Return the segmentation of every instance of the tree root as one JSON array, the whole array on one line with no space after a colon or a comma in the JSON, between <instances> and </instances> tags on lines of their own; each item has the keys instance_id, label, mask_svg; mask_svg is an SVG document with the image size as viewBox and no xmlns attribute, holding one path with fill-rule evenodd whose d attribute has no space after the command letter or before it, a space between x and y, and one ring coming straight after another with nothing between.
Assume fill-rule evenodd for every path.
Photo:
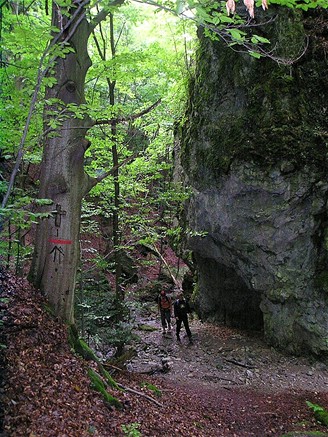
<instances>
[{"instance_id":1,"label":"tree root","mask_svg":"<svg viewBox=\"0 0 328 437\"><path fill-rule=\"evenodd\" d=\"M145 398L151 402L155 403L157 406L162 407L163 407L163 404L160 403L151 397L145 394L134 389L132 389L123 385L118 383L118 386L122 389L124 390L135 394L141 396Z\"/></svg>"}]
</instances>

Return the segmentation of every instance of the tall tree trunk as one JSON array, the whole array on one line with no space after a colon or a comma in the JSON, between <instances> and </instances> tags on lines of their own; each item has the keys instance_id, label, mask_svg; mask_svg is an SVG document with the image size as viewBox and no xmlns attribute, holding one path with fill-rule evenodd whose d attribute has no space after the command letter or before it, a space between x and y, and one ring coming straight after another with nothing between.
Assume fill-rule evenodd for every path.
<instances>
[{"instance_id":1,"label":"tall tree trunk","mask_svg":"<svg viewBox=\"0 0 328 437\"><path fill-rule=\"evenodd\" d=\"M120 220L119 216L120 204L120 193L119 170L119 162L117 146L117 123L113 122L111 125L112 147L112 154L114 173L113 171L114 189L114 199L113 222L113 241L114 247L115 269L115 287L117 300L121 303L124 299L124 293L121 284L122 267L120 243ZM110 38L111 58L114 59L116 55L116 45L114 33L114 14L109 14L110 22ZM107 79L109 86L109 98L111 107L115 105L115 94L116 80L111 81L108 77Z\"/></svg>"},{"instance_id":2,"label":"tall tree trunk","mask_svg":"<svg viewBox=\"0 0 328 437\"><path fill-rule=\"evenodd\" d=\"M87 117L79 120L72 114L56 128L54 137L48 135L45 141L40 181L40 198L50 198L53 202L51 218L42 220L37 229L35 245L35 251L30 273L30 280L44 293L56 315L67 322L74 322L73 305L76 274L79 258L79 240L81 205L82 199L88 190L88 177L84 170L84 154L88 146L88 142L85 137L90 121ZM72 15L65 15L57 4L53 2L53 25L60 29L64 29L63 39L69 37L68 42L74 51L63 58L57 57L53 73L58 82L46 91L46 99L56 98L67 104L73 103L79 105L85 102L84 95L85 76L91 64L87 51L87 46L90 30L83 7L78 11L82 3L76 2L77 9L72 10L75 16L70 24ZM55 118L54 114L45 116L45 130L49 127L49 120ZM56 105L45 107L45 115L50 111L56 111Z\"/></svg>"}]
</instances>

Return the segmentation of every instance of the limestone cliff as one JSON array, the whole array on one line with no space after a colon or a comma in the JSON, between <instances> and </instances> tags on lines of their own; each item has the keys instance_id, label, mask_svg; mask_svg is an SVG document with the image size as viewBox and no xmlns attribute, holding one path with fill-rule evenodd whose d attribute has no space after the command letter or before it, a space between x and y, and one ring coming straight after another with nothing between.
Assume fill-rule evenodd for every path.
<instances>
[{"instance_id":1,"label":"limestone cliff","mask_svg":"<svg viewBox=\"0 0 328 437\"><path fill-rule=\"evenodd\" d=\"M270 59L255 59L246 54L237 53L219 42L214 42L200 35L200 44L195 75L190 88L190 99L185 122L181 129L176 156L176 174L192 187L193 193L186 207L186 222L194 234L188 241L188 247L192 250L198 271L198 303L201 316L236 326L258 328L263 327L265 337L269 343L292 353L309 353L328 358L328 167L327 124L328 102L328 44L327 12L312 12L304 16L299 12L280 11L274 23L255 30L272 41L276 54L290 60L288 65L279 64ZM305 53L296 61L297 56L308 43Z\"/></svg>"}]
</instances>

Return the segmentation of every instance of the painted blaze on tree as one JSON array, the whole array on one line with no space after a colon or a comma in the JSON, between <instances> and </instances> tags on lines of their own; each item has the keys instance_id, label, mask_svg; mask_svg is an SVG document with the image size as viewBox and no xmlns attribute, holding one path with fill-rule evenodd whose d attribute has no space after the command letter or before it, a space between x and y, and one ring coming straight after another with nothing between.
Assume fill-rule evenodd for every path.
<instances>
[{"instance_id":1,"label":"painted blaze on tree","mask_svg":"<svg viewBox=\"0 0 328 437\"><path fill-rule=\"evenodd\" d=\"M44 129L46 136L43 153L40 181L40 197L53 200L53 206L43 211L51 213L51 217L42 221L37 230L34 255L29 277L32 282L43 291L55 313L58 317L70 323L74 322L73 306L77 267L79 262L79 239L82 199L96 184L111 174L115 176L116 166L96 178L92 178L84 170L84 155L90 144L85 137L89 129L96 125L105 124L113 126L124 121L132 121L144 115L160 103L160 100L139 112L125 118L93 121L85 112L85 100L84 91L86 75L92 63L87 50L89 38L96 26L114 12L113 8L124 4L123 0L111 2L111 13L108 5L92 18L86 19L85 8L88 2L74 2L72 7L65 7L53 2L52 15L52 25L58 29L60 33L55 33L54 40L60 41L61 54L57 56L51 72L55 84L46 90L46 102L44 114Z\"/></svg>"},{"instance_id":2,"label":"painted blaze on tree","mask_svg":"<svg viewBox=\"0 0 328 437\"><path fill-rule=\"evenodd\" d=\"M30 275L31 281L43 291L56 315L65 321L73 322L73 311L74 291L79 254L79 240L81 205L82 199L92 186L91 178L84 172L84 154L90 143L84 138L91 124L89 117L78 118L68 111L64 112L62 119L58 121L59 104L78 106L85 103L84 88L86 74L91 64L87 49L88 38L95 26L86 19L84 6L86 2L74 2L74 7L70 9L64 8L53 2L52 11L52 25L59 29L62 46L69 47L70 51L65 57L57 57L51 72L57 83L46 89L46 105L44 115L44 129L48 134L45 140L40 180L40 198L50 198L57 207L52 212L51 217L42 221L37 230L34 255Z\"/></svg>"}]
</instances>

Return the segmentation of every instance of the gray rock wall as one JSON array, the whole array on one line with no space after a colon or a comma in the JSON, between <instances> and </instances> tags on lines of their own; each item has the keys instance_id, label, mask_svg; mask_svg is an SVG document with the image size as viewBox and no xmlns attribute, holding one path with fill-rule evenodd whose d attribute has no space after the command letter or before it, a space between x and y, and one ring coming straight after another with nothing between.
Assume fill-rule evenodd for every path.
<instances>
[{"instance_id":1,"label":"gray rock wall","mask_svg":"<svg viewBox=\"0 0 328 437\"><path fill-rule=\"evenodd\" d=\"M328 358L328 221L327 204L328 194L327 159L328 65L323 53L323 29L317 30L320 13L307 16L306 22L299 14L285 17L275 26L281 30L276 41L278 48L283 29L291 35L295 29L296 40L300 41L306 34L310 34L310 47L302 60L284 67L269 60L254 60L248 56L237 54L218 43L202 38L195 78L191 86L187 121L180 133L176 156L176 175L193 188L193 194L186 208L186 223L193 233L187 242L188 248L192 250L198 271L198 303L201 316L236 326L254 328L263 327L265 338L271 344L294 354L309 353Z\"/></svg>"}]
</instances>

